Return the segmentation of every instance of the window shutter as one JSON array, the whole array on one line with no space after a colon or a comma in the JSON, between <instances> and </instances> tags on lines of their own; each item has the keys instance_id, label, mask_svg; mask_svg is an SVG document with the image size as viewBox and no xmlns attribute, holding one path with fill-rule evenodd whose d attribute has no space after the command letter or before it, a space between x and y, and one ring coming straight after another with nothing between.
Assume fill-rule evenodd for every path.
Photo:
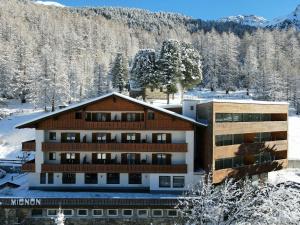
<instances>
[{"instance_id":1,"label":"window shutter","mask_svg":"<svg viewBox=\"0 0 300 225\"><path fill-rule=\"evenodd\" d=\"M80 153L75 153L75 161L76 163L80 163Z\"/></svg>"},{"instance_id":2,"label":"window shutter","mask_svg":"<svg viewBox=\"0 0 300 225\"><path fill-rule=\"evenodd\" d=\"M166 157L166 163L167 165L171 165L171 154L167 154Z\"/></svg>"},{"instance_id":3,"label":"window shutter","mask_svg":"<svg viewBox=\"0 0 300 225\"><path fill-rule=\"evenodd\" d=\"M152 135L152 143L157 143L157 135L158 134L154 133Z\"/></svg>"},{"instance_id":4,"label":"window shutter","mask_svg":"<svg viewBox=\"0 0 300 225\"><path fill-rule=\"evenodd\" d=\"M66 160L66 153L61 153L61 163L64 164Z\"/></svg>"},{"instance_id":5,"label":"window shutter","mask_svg":"<svg viewBox=\"0 0 300 225\"><path fill-rule=\"evenodd\" d=\"M66 142L67 140L67 133L61 133L61 142Z\"/></svg>"},{"instance_id":6,"label":"window shutter","mask_svg":"<svg viewBox=\"0 0 300 225\"><path fill-rule=\"evenodd\" d=\"M107 119L107 121L111 121L111 113L107 113L106 117Z\"/></svg>"},{"instance_id":7,"label":"window shutter","mask_svg":"<svg viewBox=\"0 0 300 225\"><path fill-rule=\"evenodd\" d=\"M127 134L126 133L122 133L122 143L126 143L127 142L126 137Z\"/></svg>"},{"instance_id":8,"label":"window shutter","mask_svg":"<svg viewBox=\"0 0 300 225\"><path fill-rule=\"evenodd\" d=\"M97 162L97 153L92 153L92 164L96 164Z\"/></svg>"},{"instance_id":9,"label":"window shutter","mask_svg":"<svg viewBox=\"0 0 300 225\"><path fill-rule=\"evenodd\" d=\"M127 121L127 114L126 113L122 113L122 114L121 118L122 116L122 121Z\"/></svg>"},{"instance_id":10,"label":"window shutter","mask_svg":"<svg viewBox=\"0 0 300 225\"><path fill-rule=\"evenodd\" d=\"M80 133L76 133L75 140L76 143L80 143Z\"/></svg>"},{"instance_id":11,"label":"window shutter","mask_svg":"<svg viewBox=\"0 0 300 225\"><path fill-rule=\"evenodd\" d=\"M127 153L122 153L121 156L121 164L127 164Z\"/></svg>"},{"instance_id":12,"label":"window shutter","mask_svg":"<svg viewBox=\"0 0 300 225\"><path fill-rule=\"evenodd\" d=\"M167 133L166 136L166 143L171 143L172 142L171 138L171 134L169 133Z\"/></svg>"},{"instance_id":13,"label":"window shutter","mask_svg":"<svg viewBox=\"0 0 300 225\"><path fill-rule=\"evenodd\" d=\"M152 154L152 164L155 164L156 166L157 162L157 154Z\"/></svg>"},{"instance_id":14,"label":"window shutter","mask_svg":"<svg viewBox=\"0 0 300 225\"><path fill-rule=\"evenodd\" d=\"M95 143L97 142L97 133L92 133L92 142Z\"/></svg>"},{"instance_id":15,"label":"window shutter","mask_svg":"<svg viewBox=\"0 0 300 225\"><path fill-rule=\"evenodd\" d=\"M135 116L136 118L135 119L136 121L140 121L140 113L136 113Z\"/></svg>"},{"instance_id":16,"label":"window shutter","mask_svg":"<svg viewBox=\"0 0 300 225\"><path fill-rule=\"evenodd\" d=\"M106 153L106 162L109 163L111 162L111 153Z\"/></svg>"},{"instance_id":17,"label":"window shutter","mask_svg":"<svg viewBox=\"0 0 300 225\"><path fill-rule=\"evenodd\" d=\"M141 134L140 133L136 133L136 141L134 142L139 143L141 142Z\"/></svg>"},{"instance_id":18,"label":"window shutter","mask_svg":"<svg viewBox=\"0 0 300 225\"><path fill-rule=\"evenodd\" d=\"M106 136L106 138L107 142L111 142L111 133L107 133Z\"/></svg>"},{"instance_id":19,"label":"window shutter","mask_svg":"<svg viewBox=\"0 0 300 225\"><path fill-rule=\"evenodd\" d=\"M138 153L136 154L135 155L135 162L136 164L140 164L140 154Z\"/></svg>"}]
</instances>

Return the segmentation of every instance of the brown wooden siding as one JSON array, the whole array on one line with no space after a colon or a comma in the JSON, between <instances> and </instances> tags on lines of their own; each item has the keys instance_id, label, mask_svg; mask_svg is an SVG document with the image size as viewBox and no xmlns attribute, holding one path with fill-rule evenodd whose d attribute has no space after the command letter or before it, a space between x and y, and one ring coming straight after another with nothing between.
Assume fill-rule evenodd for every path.
<instances>
[{"instance_id":1,"label":"brown wooden siding","mask_svg":"<svg viewBox=\"0 0 300 225\"><path fill-rule=\"evenodd\" d=\"M30 161L25 163L24 163L21 168L22 171L25 172L35 172L35 163Z\"/></svg>"},{"instance_id":2,"label":"brown wooden siding","mask_svg":"<svg viewBox=\"0 0 300 225\"><path fill-rule=\"evenodd\" d=\"M254 154L264 149L268 150L277 151L282 151L287 150L288 146L287 144L287 140L282 140L280 141L270 141L262 143L241 144L224 146L219 146L215 147L214 154L214 159L218 159L225 158L234 157L238 155L250 154Z\"/></svg>"},{"instance_id":3,"label":"brown wooden siding","mask_svg":"<svg viewBox=\"0 0 300 225\"><path fill-rule=\"evenodd\" d=\"M35 140L30 140L32 141L22 142L22 151L35 151L36 147L36 143Z\"/></svg>"},{"instance_id":4,"label":"brown wooden siding","mask_svg":"<svg viewBox=\"0 0 300 225\"><path fill-rule=\"evenodd\" d=\"M96 151L97 152L107 152L105 151L114 152L187 152L187 143L177 144L170 144L148 143L42 143L42 151L48 152L49 151L82 151L86 152L88 151L92 152Z\"/></svg>"},{"instance_id":5,"label":"brown wooden siding","mask_svg":"<svg viewBox=\"0 0 300 225\"><path fill-rule=\"evenodd\" d=\"M238 168L231 168L213 171L213 183L219 183L226 179L228 177L242 177L246 175L252 175L269 172L271 171L278 170L285 168L287 168L288 163L288 159L284 159L280 160L276 160L270 163L268 163L260 165L251 165L245 166Z\"/></svg>"},{"instance_id":6,"label":"brown wooden siding","mask_svg":"<svg viewBox=\"0 0 300 225\"><path fill-rule=\"evenodd\" d=\"M99 164L42 164L42 172L70 172L79 173L81 172L86 173L90 172L107 173L187 173L187 164L173 165L134 165L112 164L107 164L103 165Z\"/></svg>"}]
</instances>

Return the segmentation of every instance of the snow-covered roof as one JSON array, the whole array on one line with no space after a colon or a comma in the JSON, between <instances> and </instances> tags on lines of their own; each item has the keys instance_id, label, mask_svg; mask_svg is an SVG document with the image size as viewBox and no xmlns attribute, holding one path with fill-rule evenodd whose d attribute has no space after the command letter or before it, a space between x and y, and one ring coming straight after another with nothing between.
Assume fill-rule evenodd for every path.
<instances>
[{"instance_id":1,"label":"snow-covered roof","mask_svg":"<svg viewBox=\"0 0 300 225\"><path fill-rule=\"evenodd\" d=\"M160 107L138 100L122 94L116 92L112 92L101 96L96 98L91 99L80 103L74 104L62 109L58 110L54 112L48 113L45 115L36 118L17 125L16 124L16 128L24 128L24 127L29 125L40 121L51 117L74 109L79 108L98 101L111 96L117 96L119 97L138 104L145 106L154 110L162 112L178 118L195 124L203 126L207 126L207 124L201 123L193 119L179 114Z\"/></svg>"},{"instance_id":2,"label":"snow-covered roof","mask_svg":"<svg viewBox=\"0 0 300 225\"><path fill-rule=\"evenodd\" d=\"M237 100L231 99L210 99L206 101L204 99L202 103L214 102L219 103L231 103L248 104L257 104L274 105L286 105L290 104L287 102L283 102L267 101L261 101L249 99L235 99Z\"/></svg>"}]
</instances>

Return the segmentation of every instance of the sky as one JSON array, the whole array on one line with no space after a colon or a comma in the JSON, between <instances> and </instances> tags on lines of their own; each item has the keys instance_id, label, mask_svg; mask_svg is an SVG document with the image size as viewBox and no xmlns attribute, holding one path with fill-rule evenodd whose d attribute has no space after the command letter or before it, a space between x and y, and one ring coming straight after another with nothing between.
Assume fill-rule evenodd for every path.
<instances>
[{"instance_id":1,"label":"sky","mask_svg":"<svg viewBox=\"0 0 300 225\"><path fill-rule=\"evenodd\" d=\"M300 0L52 0L67 6L115 6L147 9L151 11L156 11L175 12L190 16L194 18L207 19L217 19L223 17L242 14L243 15L250 15L252 14L264 17L269 20L278 17L284 16L290 13L300 4Z\"/></svg>"}]
</instances>

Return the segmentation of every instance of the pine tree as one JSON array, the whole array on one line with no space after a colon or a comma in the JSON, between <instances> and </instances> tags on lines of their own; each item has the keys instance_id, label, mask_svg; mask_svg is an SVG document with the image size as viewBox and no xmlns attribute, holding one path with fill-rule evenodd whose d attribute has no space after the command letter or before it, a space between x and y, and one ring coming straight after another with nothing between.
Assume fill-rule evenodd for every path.
<instances>
[{"instance_id":1,"label":"pine tree","mask_svg":"<svg viewBox=\"0 0 300 225\"><path fill-rule=\"evenodd\" d=\"M156 72L156 57L155 50L151 49L142 49L136 54L133 63L133 65L130 72L131 76L131 82L132 80L134 86L140 88L143 92L142 96L145 101L146 99L146 91L145 93L146 88L156 88L160 86L160 83Z\"/></svg>"},{"instance_id":2,"label":"pine tree","mask_svg":"<svg viewBox=\"0 0 300 225\"><path fill-rule=\"evenodd\" d=\"M124 56L120 53L119 52L116 56L115 61L114 61L110 71L111 81L112 79L112 84L113 88L117 89L120 93L124 91L128 84L128 65L127 61Z\"/></svg>"},{"instance_id":3,"label":"pine tree","mask_svg":"<svg viewBox=\"0 0 300 225\"><path fill-rule=\"evenodd\" d=\"M166 88L167 99L167 103L169 104L170 98L170 94L173 94L177 92L177 85L179 81L179 79L181 75L181 71L183 68L181 62L181 56L180 45L178 41L174 40L169 40L163 42L158 61L157 62L157 70L158 76L162 83Z\"/></svg>"}]
</instances>

